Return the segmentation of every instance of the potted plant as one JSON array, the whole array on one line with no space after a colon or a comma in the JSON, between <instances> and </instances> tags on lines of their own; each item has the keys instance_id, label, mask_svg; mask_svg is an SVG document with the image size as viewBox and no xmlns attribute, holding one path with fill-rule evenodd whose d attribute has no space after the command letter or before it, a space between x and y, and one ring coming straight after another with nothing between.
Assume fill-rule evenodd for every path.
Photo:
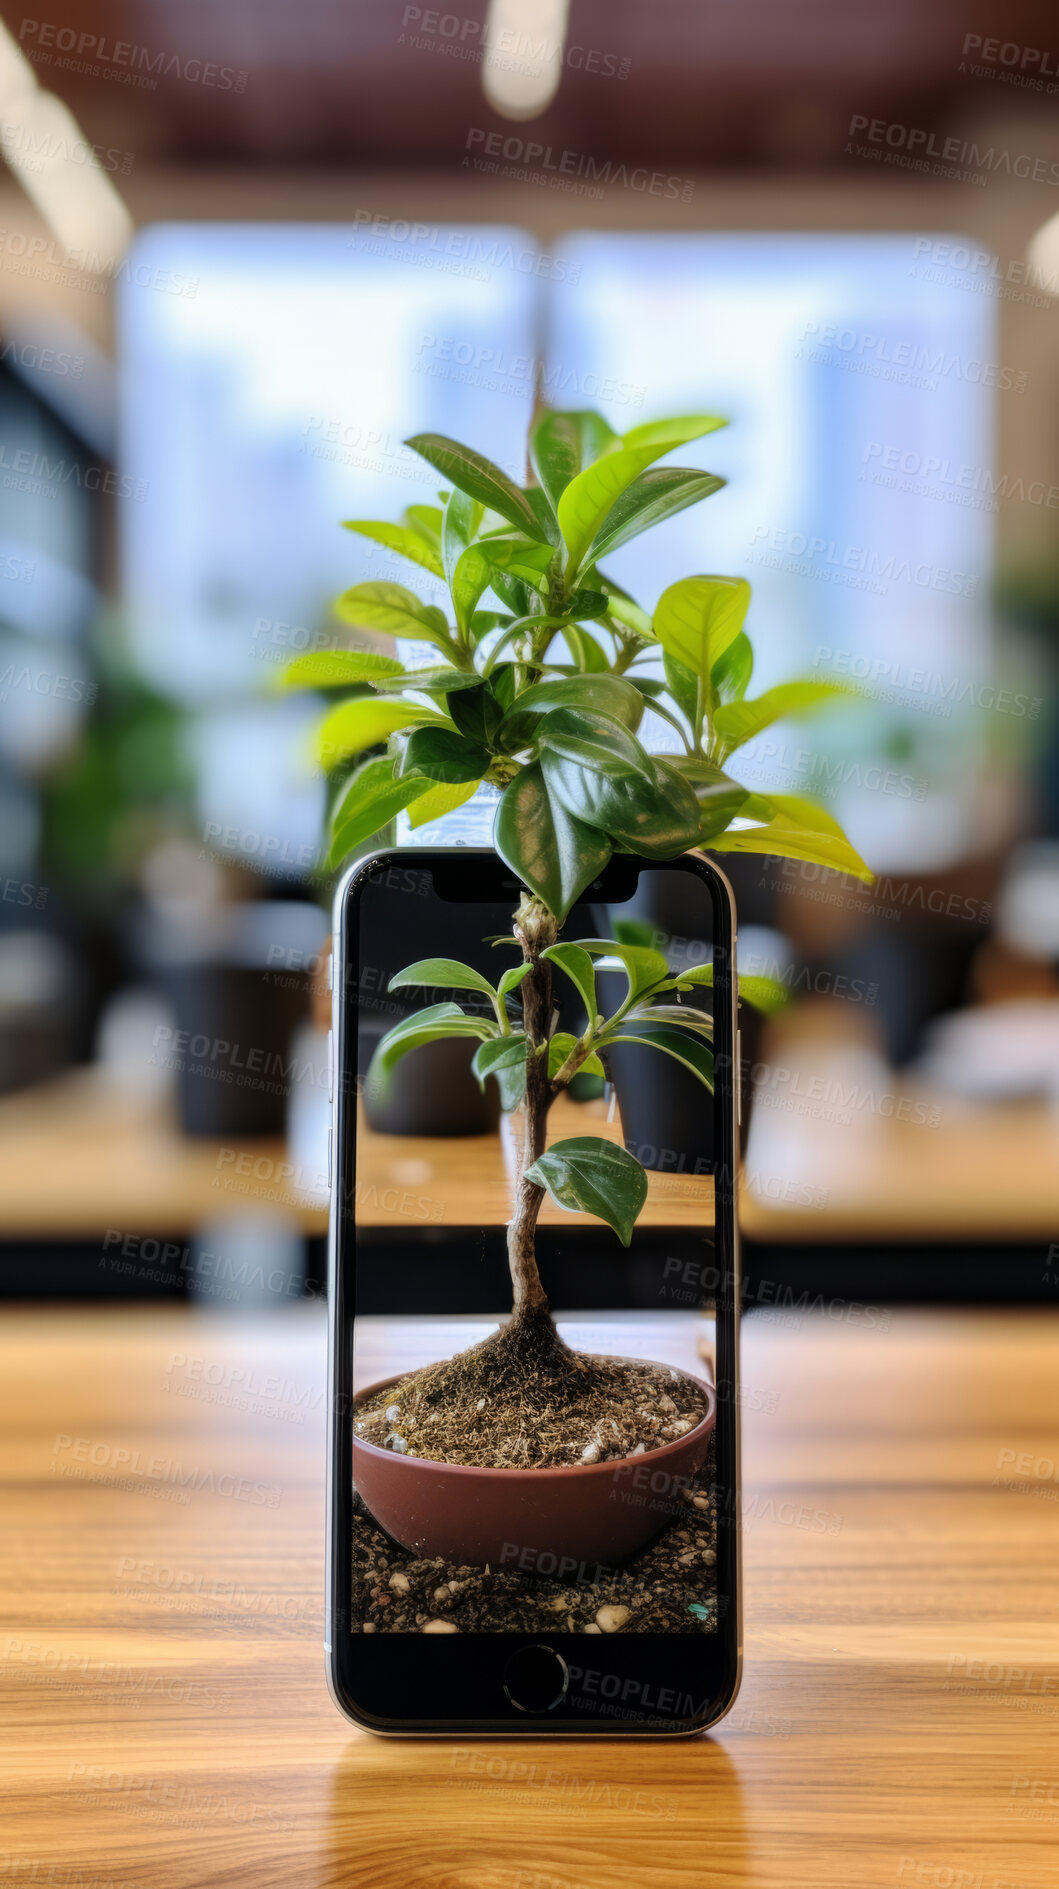
<instances>
[{"instance_id":1,"label":"potted plant","mask_svg":"<svg viewBox=\"0 0 1059 1889\"><path fill-rule=\"evenodd\" d=\"M614 1484L646 1453L672 1476L692 1473L706 1455L713 1407L710 1387L647 1361L590 1357L570 1349L556 1331L537 1265L535 1232L543 1200L602 1219L627 1246L648 1191L644 1167L614 1140L580 1135L547 1145L548 1112L580 1071L602 1074L615 1047L634 1043L672 1061L713 1092L712 963L672 973L660 952L626 937L563 939L566 917L615 852L668 862L693 849L783 854L871 877L834 820L808 798L752 794L726 770L729 754L771 722L842 692L824 681L789 682L748 701L753 654L744 627L751 591L742 577L688 576L668 586L651 617L601 568L608 555L640 533L721 488L718 476L655 462L725 423L710 414L652 422L619 437L598 413L543 411L530 431L534 483L524 488L472 449L431 433L407 441L446 481L438 507L412 506L401 525L357 520L348 527L387 546L447 585L453 617L398 584L360 583L338 600L338 614L353 627L430 645L431 661L414 667L376 648L303 655L286 675L290 686L371 685L371 697L340 702L324 717L320 752L331 766L387 744L358 766L334 805L329 863L335 867L373 840L402 809L416 826L488 787L499 792L493 843L524 888L506 942L515 956L494 982L453 959L423 959L397 974L390 987L426 985L487 999L489 1015L446 999L400 1020L378 1044L370 1076L382 1080L409 1051L448 1038L474 1042L473 1070L520 1122L519 1164L507 1240L513 1302L508 1322L476 1347L362 1395L354 1413L354 1475L368 1508L398 1542L468 1562L488 1561L504 1540L545 1539L557 1553L629 1555L660 1527L665 1512L613 1501ZM581 1033L552 1030L554 977L575 990L586 1017ZM679 751L650 753L636 734L648 706L677 732ZM599 961L622 967L622 996L613 1006L600 1002ZM744 979L740 997L767 1008L777 996L768 980Z\"/></svg>"}]
</instances>

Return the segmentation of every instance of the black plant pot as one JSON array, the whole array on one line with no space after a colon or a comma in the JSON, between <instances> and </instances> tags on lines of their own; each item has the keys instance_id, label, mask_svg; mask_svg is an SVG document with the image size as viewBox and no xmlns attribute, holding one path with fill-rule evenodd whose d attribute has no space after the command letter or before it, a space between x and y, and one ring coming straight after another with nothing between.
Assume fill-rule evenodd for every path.
<instances>
[{"instance_id":1,"label":"black plant pot","mask_svg":"<svg viewBox=\"0 0 1059 1889\"><path fill-rule=\"evenodd\" d=\"M168 1056L175 1073L181 1127L187 1136L220 1138L283 1134L292 1085L318 1078L315 1068L297 1062L292 1047L297 1027L310 1017L310 974L326 934L326 916L313 905L291 901L259 901L200 918L195 925L163 927L156 919L145 930L145 948L174 1013L174 1037L160 1040L156 1053Z\"/></svg>"},{"instance_id":2,"label":"black plant pot","mask_svg":"<svg viewBox=\"0 0 1059 1889\"><path fill-rule=\"evenodd\" d=\"M181 1127L188 1136L217 1138L283 1134L291 1085L300 1077L291 1049L294 1032L309 1012L308 976L285 972L282 983L268 983L260 968L206 961L169 970L164 983L174 1011L177 1035L174 1056Z\"/></svg>"}]
</instances>

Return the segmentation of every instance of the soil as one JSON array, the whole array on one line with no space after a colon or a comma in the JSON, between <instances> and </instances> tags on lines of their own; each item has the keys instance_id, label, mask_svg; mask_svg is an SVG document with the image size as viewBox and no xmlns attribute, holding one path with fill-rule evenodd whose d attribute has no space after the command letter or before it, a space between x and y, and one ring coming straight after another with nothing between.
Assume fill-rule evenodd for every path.
<instances>
[{"instance_id":1,"label":"soil","mask_svg":"<svg viewBox=\"0 0 1059 1889\"><path fill-rule=\"evenodd\" d=\"M357 1405L354 1425L357 1435L374 1445L433 1461L481 1467L526 1469L596 1463L649 1453L689 1432L707 1412L706 1394L694 1380L671 1368L643 1362L578 1353L565 1346L548 1316L511 1321L476 1347L415 1372Z\"/></svg>"},{"instance_id":2,"label":"soil","mask_svg":"<svg viewBox=\"0 0 1059 1889\"><path fill-rule=\"evenodd\" d=\"M354 1497L352 1621L363 1632L493 1632L592 1633L715 1632L717 1623L717 1521L714 1497L714 1441L712 1437L706 1463L673 1503L674 1516L664 1532L636 1557L620 1567L582 1566L573 1580L561 1581L514 1569L457 1565L438 1558L424 1559L394 1542L372 1518L358 1497Z\"/></svg>"}]
</instances>

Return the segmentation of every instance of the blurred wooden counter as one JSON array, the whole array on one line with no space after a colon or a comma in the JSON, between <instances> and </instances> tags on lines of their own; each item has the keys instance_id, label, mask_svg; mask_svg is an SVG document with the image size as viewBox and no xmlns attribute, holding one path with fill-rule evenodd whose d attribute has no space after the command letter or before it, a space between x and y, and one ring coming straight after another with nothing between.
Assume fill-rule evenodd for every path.
<instances>
[{"instance_id":1,"label":"blurred wooden counter","mask_svg":"<svg viewBox=\"0 0 1059 1889\"><path fill-rule=\"evenodd\" d=\"M739 1207L743 1233L758 1241L1053 1241L1059 1238L1059 1114L1040 1103L958 1108L896 1088L890 1114L860 1114L798 1095L756 1095ZM264 1210L281 1214L308 1235L326 1233L326 1159L296 1163L280 1139L220 1142L185 1139L159 1102L137 1103L90 1070L77 1070L59 1080L0 1100L0 1239L91 1241L111 1230L180 1239L221 1217ZM360 1155L358 1214L365 1225L483 1226L504 1224L509 1188L499 1137L432 1139L363 1134ZM643 1226L699 1227L712 1221L712 1183L695 1177L651 1173ZM562 1102L550 1117L551 1140L579 1132L619 1136L603 1105ZM560 1221L562 1212L548 1204L544 1221Z\"/></svg>"},{"instance_id":2,"label":"blurred wooden counter","mask_svg":"<svg viewBox=\"0 0 1059 1889\"><path fill-rule=\"evenodd\" d=\"M8 1725L2 1865L12 1883L127 1885L135 1889L603 1889L880 1889L1054 1885L1059 1809L1059 1483L1059 1320L1051 1313L898 1315L872 1330L806 1318L781 1328L755 1316L744 1329L747 1668L741 1700L713 1740L651 1745L371 1741L341 1721L325 1693L322 1651L324 1326L316 1306L247 1324L184 1309L7 1313L0 1339L0 1446L6 1490L0 1671Z\"/></svg>"}]
</instances>

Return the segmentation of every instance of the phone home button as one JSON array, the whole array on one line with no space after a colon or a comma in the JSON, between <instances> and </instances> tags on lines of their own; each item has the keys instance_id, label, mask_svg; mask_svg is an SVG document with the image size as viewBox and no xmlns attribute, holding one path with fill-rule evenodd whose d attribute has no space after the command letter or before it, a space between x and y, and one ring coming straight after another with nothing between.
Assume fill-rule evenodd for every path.
<instances>
[{"instance_id":1,"label":"phone home button","mask_svg":"<svg viewBox=\"0 0 1059 1889\"><path fill-rule=\"evenodd\" d=\"M516 1709L531 1714L543 1713L555 1708L565 1695L569 1680L569 1672L564 1660L547 1645L537 1644L520 1649L511 1656L504 1670L504 1689L509 1700Z\"/></svg>"}]
</instances>

